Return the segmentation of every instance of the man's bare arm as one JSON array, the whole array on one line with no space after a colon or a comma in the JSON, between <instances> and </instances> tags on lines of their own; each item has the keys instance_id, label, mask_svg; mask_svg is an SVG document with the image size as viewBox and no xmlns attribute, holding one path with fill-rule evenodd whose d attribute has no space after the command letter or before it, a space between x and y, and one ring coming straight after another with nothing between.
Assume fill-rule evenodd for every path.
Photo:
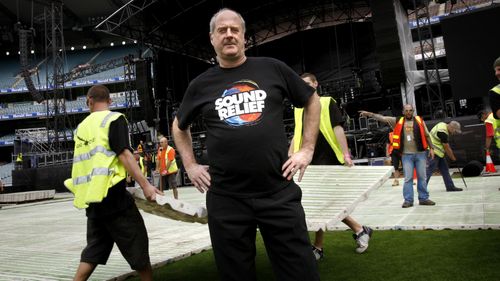
<instances>
[{"instance_id":1,"label":"man's bare arm","mask_svg":"<svg viewBox=\"0 0 500 281\"><path fill-rule=\"evenodd\" d=\"M121 162L124 166L127 171L135 180L140 185L143 190L145 196L148 200L153 201L156 199L156 194L162 195L163 193L157 189L157 188L150 184L143 174L132 153L128 149L124 149L118 157Z\"/></svg>"},{"instance_id":2,"label":"man's bare arm","mask_svg":"<svg viewBox=\"0 0 500 281\"><path fill-rule=\"evenodd\" d=\"M211 179L208 170L208 166L205 166L198 164L195 158L192 145L192 139L190 129L182 130L178 127L178 120L179 119L175 118L172 127L172 131L176 148L182 159L185 168L191 181L200 192L206 192L210 186Z\"/></svg>"},{"instance_id":3,"label":"man's bare arm","mask_svg":"<svg viewBox=\"0 0 500 281\"><path fill-rule=\"evenodd\" d=\"M443 143L443 144L445 151L446 155L453 161L456 161L456 158L449 144L447 143Z\"/></svg>"},{"instance_id":4,"label":"man's bare arm","mask_svg":"<svg viewBox=\"0 0 500 281\"><path fill-rule=\"evenodd\" d=\"M303 175L307 167L312 159L319 129L320 112L321 108L318 95L315 92L309 99L304 108L304 116L303 137L300 150L292 154L290 158L282 165L283 177L284 177L290 180L297 171L301 171L299 173L298 181L301 181Z\"/></svg>"},{"instance_id":5,"label":"man's bare arm","mask_svg":"<svg viewBox=\"0 0 500 281\"><path fill-rule=\"evenodd\" d=\"M342 126L339 125L334 127L334 133L338 141L342 151L345 162L345 164L349 167L353 165L347 143L347 141L344 130Z\"/></svg>"},{"instance_id":6,"label":"man's bare arm","mask_svg":"<svg viewBox=\"0 0 500 281\"><path fill-rule=\"evenodd\" d=\"M377 121L386 123L393 128L395 128L394 127L396 123L396 117L388 116L386 116L368 111L360 110L359 113L360 113L360 117L374 118Z\"/></svg>"}]
</instances>

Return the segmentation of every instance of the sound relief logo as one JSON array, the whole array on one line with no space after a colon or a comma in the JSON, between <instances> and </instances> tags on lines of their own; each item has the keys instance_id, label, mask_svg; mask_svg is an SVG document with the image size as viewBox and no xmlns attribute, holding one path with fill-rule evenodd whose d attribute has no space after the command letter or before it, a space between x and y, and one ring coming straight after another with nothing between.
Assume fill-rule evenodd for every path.
<instances>
[{"instance_id":1,"label":"sound relief logo","mask_svg":"<svg viewBox=\"0 0 500 281\"><path fill-rule=\"evenodd\" d=\"M215 110L217 110L220 120L224 120L228 124L232 126L244 126L255 125L261 120L263 111L265 106L265 100L267 96L266 92L264 90L260 90L257 84L250 80L242 80L234 83L227 89L223 92L222 97L217 99L215 102Z\"/></svg>"}]
</instances>

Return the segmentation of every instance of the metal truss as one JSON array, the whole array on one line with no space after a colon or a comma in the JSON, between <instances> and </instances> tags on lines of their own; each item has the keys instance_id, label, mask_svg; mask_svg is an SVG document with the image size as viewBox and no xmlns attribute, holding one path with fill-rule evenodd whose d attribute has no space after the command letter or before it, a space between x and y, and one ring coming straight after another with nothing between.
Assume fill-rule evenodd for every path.
<instances>
[{"instance_id":1,"label":"metal truss","mask_svg":"<svg viewBox=\"0 0 500 281\"><path fill-rule=\"evenodd\" d=\"M213 56L213 52L211 48L204 48L198 45L193 46L190 42L183 42L177 35L171 34L167 34L161 31L160 27L166 24L168 20L159 24L151 30L144 30L144 25L141 21L134 18L146 8L159 0L143 0L140 5L135 5L131 3L135 0L131 0L103 21L97 25L94 29L101 32L126 38L133 40L137 40L147 45L185 55L208 62Z\"/></svg>"},{"instance_id":2,"label":"metal truss","mask_svg":"<svg viewBox=\"0 0 500 281\"><path fill-rule=\"evenodd\" d=\"M432 32L429 10L429 0L422 1L422 5L418 6L415 0L412 1L415 8L413 12L415 16L420 50L422 58L422 62L425 78L429 113L432 114L441 109L447 118L447 116L444 99L441 88L442 87L442 83L439 71L435 49L434 40Z\"/></svg>"},{"instance_id":3,"label":"metal truss","mask_svg":"<svg viewBox=\"0 0 500 281\"><path fill-rule=\"evenodd\" d=\"M287 11L278 15L275 13L271 16L263 17L247 28L247 48L249 48L278 39L290 34L304 30L329 26L352 21L364 21L372 16L368 0L363 1L320 1L313 3L304 2L301 7L292 7ZM133 6L130 1L105 20L96 26L94 30L130 39L134 39L151 46L195 58L213 64L215 55L211 46L196 43L201 35L197 33L183 40L179 35L162 31L162 27L168 24L173 18L178 17L206 1L200 1L184 9L172 18L166 19L150 29L144 30L144 23L135 16L157 0L143 1L141 5ZM264 5L273 6L272 1Z\"/></svg>"},{"instance_id":4,"label":"metal truss","mask_svg":"<svg viewBox=\"0 0 500 281\"><path fill-rule=\"evenodd\" d=\"M351 1L334 3L335 1L331 3L317 6L307 7L303 7L289 14L285 14L272 16L266 18L257 24L250 27L247 29L259 30L251 34L246 34L250 36L247 41L247 48L249 48L275 40L297 32L312 29L337 25L349 22L361 22L365 21L371 17L371 9L368 1Z\"/></svg>"},{"instance_id":5,"label":"metal truss","mask_svg":"<svg viewBox=\"0 0 500 281\"><path fill-rule=\"evenodd\" d=\"M123 25L137 14L141 12L146 8L158 0L143 0L140 5L133 4L134 0L130 0L102 22L98 24L95 28L96 30L101 31L112 34L116 34L115 31L120 29Z\"/></svg>"},{"instance_id":6,"label":"metal truss","mask_svg":"<svg viewBox=\"0 0 500 281\"><path fill-rule=\"evenodd\" d=\"M29 140L31 144L31 153L45 153L50 152L51 147L47 140L47 135L52 135L55 133L52 131L46 129L48 128L31 128L27 129L16 129L15 132L16 138L23 140ZM27 152L22 152L25 153Z\"/></svg>"},{"instance_id":7,"label":"metal truss","mask_svg":"<svg viewBox=\"0 0 500 281\"><path fill-rule=\"evenodd\" d=\"M64 74L63 77L64 82L72 81L81 78L88 76L106 71L112 69L123 66L125 63L123 56L119 58L115 58L101 63L95 64L91 64L87 66L76 67L69 72Z\"/></svg>"},{"instance_id":8,"label":"metal truss","mask_svg":"<svg viewBox=\"0 0 500 281\"><path fill-rule=\"evenodd\" d=\"M57 152L67 149L68 141L66 133L67 126L71 127L66 109L64 90L64 67L66 59L65 54L65 48L63 30L63 4L60 0L51 2L50 6L45 7L44 13L45 17L45 55L47 59L46 66L46 78L47 96L49 99L46 104L47 108L47 125L48 131L53 131L55 134L46 134L52 151Z\"/></svg>"}]
</instances>

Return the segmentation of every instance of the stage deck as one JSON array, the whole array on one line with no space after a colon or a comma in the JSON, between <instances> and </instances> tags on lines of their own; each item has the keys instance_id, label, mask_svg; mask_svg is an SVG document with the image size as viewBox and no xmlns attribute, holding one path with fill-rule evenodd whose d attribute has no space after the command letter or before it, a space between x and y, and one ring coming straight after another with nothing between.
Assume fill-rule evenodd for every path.
<instances>
[{"instance_id":1,"label":"stage deck","mask_svg":"<svg viewBox=\"0 0 500 281\"><path fill-rule=\"evenodd\" d=\"M433 176L429 184L431 199L437 202L437 206L418 206L418 200L413 208L402 209L402 179L399 186L391 187L392 179L383 183L391 167L377 167L357 166L352 168L332 167L327 168L332 175L325 176L319 171L324 168L310 166L302 183L304 206L310 226L324 226L328 230L343 230L347 227L339 221L355 208L351 215L359 222L375 229L480 229L491 228L500 229L500 205L499 176L466 178L468 188L461 192L446 192L441 176ZM70 199L60 199L61 194L56 194L56 200L3 207L0 211L0 280L71 280L78 265L81 251L85 245L85 235L86 219L84 212L74 208ZM211 247L207 226L203 224L180 222L142 212L149 233L151 259L154 267L177 260ZM115 246L107 265L98 267L90 280L105 280L125 277L131 274L130 268ZM179 188L179 198L194 205L205 205L204 194L199 193L195 188ZM344 202L345 206L337 210L331 209L325 201ZM465 188L460 178L454 178L455 184L459 187ZM378 174L371 181L367 181L372 171ZM369 193L371 198L361 202ZM363 187L356 191L355 186ZM167 196L171 196L171 192L167 192Z\"/></svg>"},{"instance_id":2,"label":"stage deck","mask_svg":"<svg viewBox=\"0 0 500 281\"><path fill-rule=\"evenodd\" d=\"M299 184L303 191L302 203L305 211L307 224L310 231L327 230L331 228L336 224L352 213L358 204L366 200L370 192L384 184L391 175L393 168L390 166L355 166L351 167L339 166L309 166L302 180Z\"/></svg>"},{"instance_id":3,"label":"stage deck","mask_svg":"<svg viewBox=\"0 0 500 281\"><path fill-rule=\"evenodd\" d=\"M78 265L81 251L85 245L86 218L84 212L73 208L71 199L5 207L0 210L0 240L0 263L2 267L0 274L0 280L20 279L29 280L70 280ZM352 168L329 166L309 166L302 182L304 208L308 218L308 224L312 229L323 228L342 219L352 211L358 203L366 199L369 192L382 184L390 174L392 167L377 167L357 166ZM146 224L150 240L150 250L151 260L154 267L177 260L210 248L208 226L203 224L181 222L141 212ZM123 278L130 275L131 269L115 247L106 266L98 266L90 280L105 280L118 277ZM197 207L205 208L205 195L192 188L179 188L179 197L181 201ZM167 196L172 196L170 191L166 191Z\"/></svg>"},{"instance_id":4,"label":"stage deck","mask_svg":"<svg viewBox=\"0 0 500 281\"><path fill-rule=\"evenodd\" d=\"M84 211L80 211L73 207L71 198L55 202L16 207L5 207L0 210L0 280L71 280L79 263L80 254L86 243L86 219ZM207 224L191 223L175 221L147 213L141 211L148 231L151 262L156 267L191 255L211 247ZM131 269L115 246L106 266L98 266L90 280L108 280L118 277L123 278L131 274Z\"/></svg>"}]
</instances>

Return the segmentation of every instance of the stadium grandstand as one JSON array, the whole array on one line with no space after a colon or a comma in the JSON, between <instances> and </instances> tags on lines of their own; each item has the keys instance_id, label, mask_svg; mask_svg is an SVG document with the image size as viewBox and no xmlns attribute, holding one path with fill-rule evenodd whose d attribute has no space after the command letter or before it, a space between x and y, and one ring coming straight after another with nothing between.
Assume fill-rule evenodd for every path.
<instances>
[{"instance_id":1,"label":"stadium grandstand","mask_svg":"<svg viewBox=\"0 0 500 281\"><path fill-rule=\"evenodd\" d=\"M450 167L459 169L475 164L500 163L500 154L489 155L484 152L484 125L475 115L488 106L487 92L498 83L492 71L492 63L499 55L498 19L500 15L500 0L333 0L295 1L275 0L233 1L197 0L177 1L155 0L17 0L0 2L0 177L3 187L2 195L54 190L56 195L68 193L63 181L71 176L75 128L89 113L86 96L88 89L95 85L106 85L110 90L111 110L124 113L128 121L132 149L141 145L141 155L148 159L148 179L154 183L155 160L159 149L159 136L166 136L173 147L172 123L188 86L198 75L218 63L208 36L210 17L221 8L226 7L239 11L246 20L246 55L271 57L281 60L299 75L305 72L315 73L319 81L318 95L333 97L340 108L346 138L355 166L376 166L385 160L390 126L374 119L360 116L359 111L364 110L389 116L400 116L404 104L411 104L430 129L439 122L459 121L462 127L462 135L448 140L457 159ZM207 137L204 120L198 117L190 126L195 157L199 163L208 165L210 161L206 146ZM293 105L285 99L283 125L289 142L293 137L295 125ZM181 157L176 155L179 167L178 186L193 187L190 179L182 164ZM97 274L103 279L124 278L132 273L120 268L119 272ZM158 267L190 255L183 253L166 259L157 258L154 262ZM29 276L9 279L16 273L4 280L31 280ZM51 276L46 280L66 280L68 276L59 278ZM360 200L356 203L345 210L352 212ZM205 247L185 251L198 252ZM500 220L491 224L500 226Z\"/></svg>"}]
</instances>

